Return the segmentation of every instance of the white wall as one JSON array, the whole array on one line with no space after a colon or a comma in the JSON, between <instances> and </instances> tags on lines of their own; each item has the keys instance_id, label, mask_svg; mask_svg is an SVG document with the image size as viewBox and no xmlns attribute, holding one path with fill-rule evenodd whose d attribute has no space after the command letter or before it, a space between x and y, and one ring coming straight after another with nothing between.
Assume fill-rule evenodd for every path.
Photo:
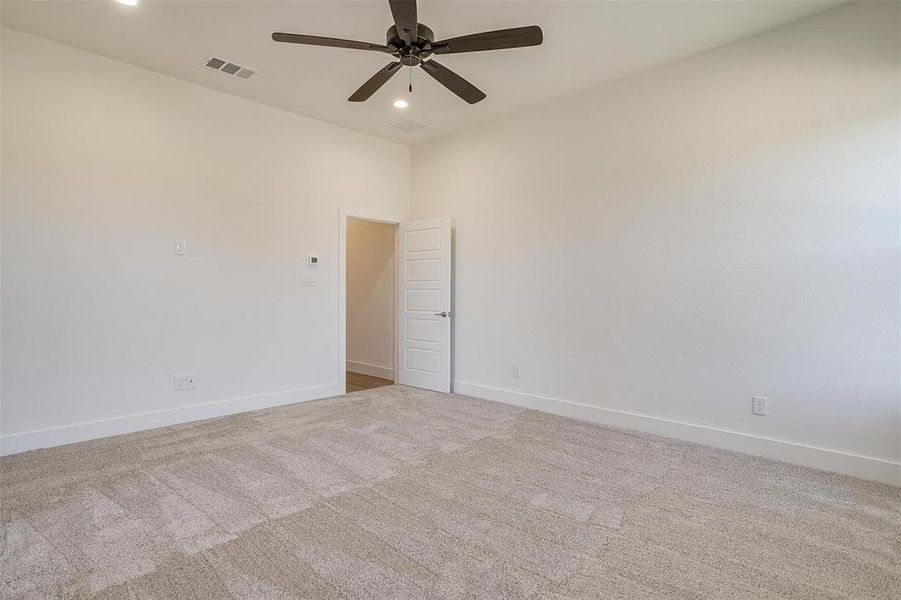
<instances>
[{"instance_id":1,"label":"white wall","mask_svg":"<svg viewBox=\"0 0 901 600\"><path fill-rule=\"evenodd\" d=\"M899 4L850 5L581 95L416 147L412 157L413 217L452 216L456 227L456 390L630 427L635 427L899 483L899 331L901 327L899 220ZM770 415L764 419L749 413L753 394L769 397ZM521 378L510 376L513 362L521 364Z\"/></svg>"},{"instance_id":2,"label":"white wall","mask_svg":"<svg viewBox=\"0 0 901 600\"><path fill-rule=\"evenodd\" d=\"M2 428L4 452L337 393L338 381L338 243L339 203L402 215L408 210L409 159L408 148L166 77L9 29L2 30ZM320 253L319 286L300 287L307 253ZM173 392L173 374L195 374L197 390ZM176 240L187 240L188 256L174 256Z\"/></svg>"},{"instance_id":3,"label":"white wall","mask_svg":"<svg viewBox=\"0 0 901 600\"><path fill-rule=\"evenodd\" d=\"M393 378L394 332L394 291L395 225L364 220L348 219L347 226L347 370L389 379Z\"/></svg>"}]
</instances>

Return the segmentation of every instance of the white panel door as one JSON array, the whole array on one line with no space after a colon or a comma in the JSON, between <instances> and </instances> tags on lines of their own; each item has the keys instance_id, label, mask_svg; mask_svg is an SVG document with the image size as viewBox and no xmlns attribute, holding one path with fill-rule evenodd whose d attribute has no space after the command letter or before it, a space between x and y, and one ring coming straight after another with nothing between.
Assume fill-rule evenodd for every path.
<instances>
[{"instance_id":1,"label":"white panel door","mask_svg":"<svg viewBox=\"0 0 901 600\"><path fill-rule=\"evenodd\" d=\"M399 230L399 332L397 381L401 384L449 393L451 385L451 325L451 220L445 218L402 223Z\"/></svg>"}]
</instances>

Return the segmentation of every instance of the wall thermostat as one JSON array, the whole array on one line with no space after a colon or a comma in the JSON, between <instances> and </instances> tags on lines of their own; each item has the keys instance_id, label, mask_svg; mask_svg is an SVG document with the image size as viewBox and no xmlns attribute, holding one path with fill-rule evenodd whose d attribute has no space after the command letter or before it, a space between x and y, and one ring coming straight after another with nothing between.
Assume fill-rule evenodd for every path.
<instances>
[{"instance_id":1,"label":"wall thermostat","mask_svg":"<svg viewBox=\"0 0 901 600\"><path fill-rule=\"evenodd\" d=\"M308 255L307 258L307 264L310 266L318 266L320 260L318 255Z\"/></svg>"}]
</instances>

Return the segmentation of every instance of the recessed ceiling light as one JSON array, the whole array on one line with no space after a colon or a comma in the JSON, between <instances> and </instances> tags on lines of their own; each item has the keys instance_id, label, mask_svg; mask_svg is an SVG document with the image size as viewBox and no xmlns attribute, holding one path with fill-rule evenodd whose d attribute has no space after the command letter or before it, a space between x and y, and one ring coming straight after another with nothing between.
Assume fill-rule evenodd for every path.
<instances>
[{"instance_id":1,"label":"recessed ceiling light","mask_svg":"<svg viewBox=\"0 0 901 600\"><path fill-rule=\"evenodd\" d=\"M395 108L402 109L408 107L408 102L403 99L399 99L394 101L393 105Z\"/></svg>"},{"instance_id":2,"label":"recessed ceiling light","mask_svg":"<svg viewBox=\"0 0 901 600\"><path fill-rule=\"evenodd\" d=\"M137 5L139 0L117 0L119 3L127 6L131 6L132 7Z\"/></svg>"}]
</instances>

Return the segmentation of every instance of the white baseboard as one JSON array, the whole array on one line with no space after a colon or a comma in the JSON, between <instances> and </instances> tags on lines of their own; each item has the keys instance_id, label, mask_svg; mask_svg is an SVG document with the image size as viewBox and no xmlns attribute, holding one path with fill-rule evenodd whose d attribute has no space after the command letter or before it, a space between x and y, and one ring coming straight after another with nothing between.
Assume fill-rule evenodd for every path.
<instances>
[{"instance_id":1,"label":"white baseboard","mask_svg":"<svg viewBox=\"0 0 901 600\"><path fill-rule=\"evenodd\" d=\"M604 408L577 402L556 399L459 381L454 381L454 392L615 427L640 431L721 448L895 485L901 485L901 463L755 435L634 413Z\"/></svg>"},{"instance_id":2,"label":"white baseboard","mask_svg":"<svg viewBox=\"0 0 901 600\"><path fill-rule=\"evenodd\" d=\"M379 366L361 362L349 361L346 362L346 370L351 372L363 374L390 380L394 381L394 370L391 368Z\"/></svg>"},{"instance_id":3,"label":"white baseboard","mask_svg":"<svg viewBox=\"0 0 901 600\"><path fill-rule=\"evenodd\" d=\"M229 399L99 420L78 423L45 429L0 436L0 455L9 455L40 448L44 448L139 431L255 410L334 396L341 393L338 383L327 384L247 397Z\"/></svg>"}]
</instances>

